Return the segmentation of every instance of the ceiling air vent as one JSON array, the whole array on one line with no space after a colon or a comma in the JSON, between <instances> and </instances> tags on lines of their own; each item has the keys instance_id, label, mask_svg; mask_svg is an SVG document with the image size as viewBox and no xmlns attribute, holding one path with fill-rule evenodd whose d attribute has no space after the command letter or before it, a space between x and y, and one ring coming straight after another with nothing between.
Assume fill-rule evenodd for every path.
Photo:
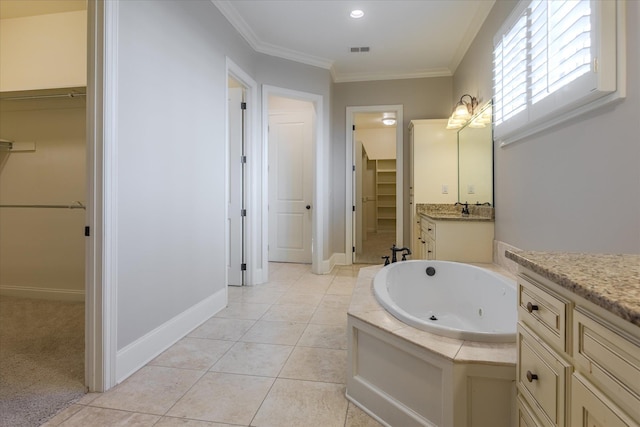
<instances>
[{"instance_id":1,"label":"ceiling air vent","mask_svg":"<svg viewBox=\"0 0 640 427\"><path fill-rule=\"evenodd\" d=\"M365 52L369 52L370 51L370 47L351 47L350 50L351 53Z\"/></svg>"}]
</instances>

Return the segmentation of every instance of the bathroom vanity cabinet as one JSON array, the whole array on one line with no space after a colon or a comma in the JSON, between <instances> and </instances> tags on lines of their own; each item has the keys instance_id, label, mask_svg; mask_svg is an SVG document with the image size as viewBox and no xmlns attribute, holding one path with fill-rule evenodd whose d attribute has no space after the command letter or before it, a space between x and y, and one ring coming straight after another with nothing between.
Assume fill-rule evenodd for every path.
<instances>
[{"instance_id":1,"label":"bathroom vanity cabinet","mask_svg":"<svg viewBox=\"0 0 640 427\"><path fill-rule=\"evenodd\" d=\"M507 251L507 257L519 263L518 289L517 386L517 425L521 427L547 426L568 427L616 427L640 425L640 302L637 298L640 287L637 274L640 257L629 256L631 269L626 280L620 266L613 268L601 259L601 265L586 255L563 255L551 256L528 252L516 254ZM568 272L561 272L558 267L566 262ZM575 282L571 275L572 267L575 272ZM586 278L592 283L579 282ZM545 271L545 264L553 267ZM618 294L624 301L616 300Z\"/></svg>"},{"instance_id":2,"label":"bathroom vanity cabinet","mask_svg":"<svg viewBox=\"0 0 640 427\"><path fill-rule=\"evenodd\" d=\"M491 219L465 218L457 214L449 218L445 215L439 217L431 217L424 215L418 215L419 219L416 223L415 228L418 238L416 242L418 250L416 259L442 260L464 262L491 263L493 254L494 223Z\"/></svg>"}]
</instances>

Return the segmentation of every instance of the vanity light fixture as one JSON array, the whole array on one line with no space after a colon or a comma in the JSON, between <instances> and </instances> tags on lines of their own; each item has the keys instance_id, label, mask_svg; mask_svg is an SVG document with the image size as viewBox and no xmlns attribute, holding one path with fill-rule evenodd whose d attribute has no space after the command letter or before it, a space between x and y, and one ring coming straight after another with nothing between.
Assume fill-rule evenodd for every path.
<instances>
[{"instance_id":1,"label":"vanity light fixture","mask_svg":"<svg viewBox=\"0 0 640 427\"><path fill-rule=\"evenodd\" d=\"M350 13L350 17L356 19L362 18L364 16L364 12L362 10L356 9L357 10L352 10Z\"/></svg>"},{"instance_id":2,"label":"vanity light fixture","mask_svg":"<svg viewBox=\"0 0 640 427\"><path fill-rule=\"evenodd\" d=\"M475 108L478 106L478 99L468 94L464 94L460 99L456 105L453 113L452 117L468 120L474 113ZM464 100L465 96L469 98L469 103Z\"/></svg>"},{"instance_id":3,"label":"vanity light fixture","mask_svg":"<svg viewBox=\"0 0 640 427\"><path fill-rule=\"evenodd\" d=\"M460 99L456 105L452 114L448 121L446 129L456 129L460 128L473 116L475 108L478 106L478 99L468 94L464 94ZM465 99L465 96L469 98L468 103Z\"/></svg>"}]
</instances>

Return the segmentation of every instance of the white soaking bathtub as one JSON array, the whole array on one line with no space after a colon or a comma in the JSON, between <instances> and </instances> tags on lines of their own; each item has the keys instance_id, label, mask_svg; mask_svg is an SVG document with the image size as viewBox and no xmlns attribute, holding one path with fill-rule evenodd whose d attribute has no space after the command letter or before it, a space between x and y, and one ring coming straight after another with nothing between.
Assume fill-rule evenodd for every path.
<instances>
[{"instance_id":1,"label":"white soaking bathtub","mask_svg":"<svg viewBox=\"0 0 640 427\"><path fill-rule=\"evenodd\" d=\"M383 268L375 275L373 282L374 294L379 303L396 318L407 324L419 329L439 335L462 340L489 342L515 342L517 318L516 287L514 281L486 269L467 264L443 261L414 260L394 263Z\"/></svg>"},{"instance_id":2,"label":"white soaking bathtub","mask_svg":"<svg viewBox=\"0 0 640 427\"><path fill-rule=\"evenodd\" d=\"M378 266L361 268L347 313L348 349L346 397L386 427L472 427L479 426L506 427L516 425L516 342L511 339L516 307L514 281L510 273L494 266L487 267L499 270L503 275L468 265L438 261L404 261L386 267ZM405 313L394 315L380 302L375 286L381 295L389 299L387 305ZM494 320L503 309L495 302L502 299L513 307L504 307L503 320ZM436 329L424 330L412 325L422 323L439 325ZM423 322L420 318L432 316L440 320ZM436 270L432 277L425 272L428 266ZM404 316L413 320L399 320ZM400 292L411 290L411 295ZM446 296L454 297L449 303ZM439 281L453 277L457 279Z\"/></svg>"}]
</instances>

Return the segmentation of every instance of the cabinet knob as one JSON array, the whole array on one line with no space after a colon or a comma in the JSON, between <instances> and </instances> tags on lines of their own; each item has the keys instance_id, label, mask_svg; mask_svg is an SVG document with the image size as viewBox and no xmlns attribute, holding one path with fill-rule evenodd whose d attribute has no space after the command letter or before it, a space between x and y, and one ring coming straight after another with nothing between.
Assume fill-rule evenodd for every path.
<instances>
[{"instance_id":1,"label":"cabinet knob","mask_svg":"<svg viewBox=\"0 0 640 427\"><path fill-rule=\"evenodd\" d=\"M538 380L538 376L537 374L533 374L531 371L527 371L526 376L527 379L530 383L534 381L534 380Z\"/></svg>"},{"instance_id":2,"label":"cabinet knob","mask_svg":"<svg viewBox=\"0 0 640 427\"><path fill-rule=\"evenodd\" d=\"M428 231L432 231L432 228L428 228Z\"/></svg>"},{"instance_id":3,"label":"cabinet knob","mask_svg":"<svg viewBox=\"0 0 640 427\"><path fill-rule=\"evenodd\" d=\"M533 304L530 302L528 302L526 306L529 313L533 313L531 312L536 311L539 309L538 305Z\"/></svg>"}]
</instances>

